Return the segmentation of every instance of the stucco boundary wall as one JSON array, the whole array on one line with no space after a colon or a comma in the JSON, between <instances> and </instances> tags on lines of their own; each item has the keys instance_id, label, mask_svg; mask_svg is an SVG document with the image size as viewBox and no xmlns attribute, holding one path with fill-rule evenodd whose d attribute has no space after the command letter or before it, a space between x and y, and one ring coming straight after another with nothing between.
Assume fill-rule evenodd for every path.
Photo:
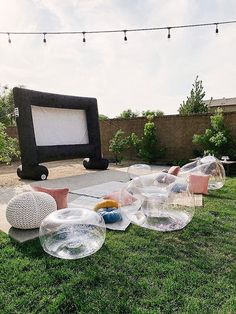
<instances>
[{"instance_id":1,"label":"stucco boundary wall","mask_svg":"<svg viewBox=\"0 0 236 314\"><path fill-rule=\"evenodd\" d=\"M189 159L194 157L193 151L200 148L192 143L192 139L193 135L203 133L210 125L210 118L211 114L196 114L194 115L185 116L177 115L167 115L160 117L155 117L153 120L156 126L158 142L160 147L166 147L166 153L164 157L159 159L158 161L164 161L171 162L185 159ZM113 156L109 149L109 142L117 130L122 129L126 135L130 135L133 132L142 137L144 125L147 122L146 118L138 117L139 118L123 119L112 119L100 121L101 140L103 156L112 160ZM236 140L236 112L228 112L224 114L224 121L225 127L229 129L232 135ZM123 153L123 155L127 159L137 159L134 149L130 149ZM17 137L17 131L16 127L7 128L7 134L13 138Z\"/></svg>"},{"instance_id":2,"label":"stucco boundary wall","mask_svg":"<svg viewBox=\"0 0 236 314\"><path fill-rule=\"evenodd\" d=\"M153 121L154 121L156 127L157 133L156 133L160 147L166 147L166 153L164 157L158 161L164 161L171 162L186 159L194 158L193 150L200 148L191 142L194 134L200 134L205 132L205 129L210 127L210 117L212 114L207 114L197 114L185 116L177 115L165 115L161 117L155 117ZM112 158L113 156L111 152L109 152L109 142L117 130L121 129L128 135L133 132L142 137L144 125L147 121L146 118L138 117L139 118L123 119L112 119L100 121L100 126L103 155L107 158ZM225 127L229 129L233 137L236 139L236 112L230 112L228 113L224 113L224 121ZM128 159L135 159L137 154L132 150L128 150L127 152L123 153L124 157Z\"/></svg>"}]
</instances>

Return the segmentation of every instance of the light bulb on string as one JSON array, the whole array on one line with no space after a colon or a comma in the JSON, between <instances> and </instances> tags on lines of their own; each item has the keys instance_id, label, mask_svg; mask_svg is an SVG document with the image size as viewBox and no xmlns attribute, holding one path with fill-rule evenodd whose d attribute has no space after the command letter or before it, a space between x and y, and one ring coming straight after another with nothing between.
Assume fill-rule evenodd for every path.
<instances>
[{"instance_id":1,"label":"light bulb on string","mask_svg":"<svg viewBox=\"0 0 236 314\"><path fill-rule=\"evenodd\" d=\"M10 33L6 34L8 35L8 43L11 44L11 42Z\"/></svg>"},{"instance_id":2,"label":"light bulb on string","mask_svg":"<svg viewBox=\"0 0 236 314\"><path fill-rule=\"evenodd\" d=\"M215 33L218 34L219 33L218 24L216 22L216 26Z\"/></svg>"},{"instance_id":3,"label":"light bulb on string","mask_svg":"<svg viewBox=\"0 0 236 314\"><path fill-rule=\"evenodd\" d=\"M83 34L83 44L85 44L86 43L85 32L81 33Z\"/></svg>"},{"instance_id":4,"label":"light bulb on string","mask_svg":"<svg viewBox=\"0 0 236 314\"><path fill-rule=\"evenodd\" d=\"M167 38L170 39L171 38L170 29L172 28L168 27L168 34Z\"/></svg>"},{"instance_id":5,"label":"light bulb on string","mask_svg":"<svg viewBox=\"0 0 236 314\"><path fill-rule=\"evenodd\" d=\"M124 32L124 41L127 42L127 34L126 36L127 31L126 30L122 31Z\"/></svg>"},{"instance_id":6,"label":"light bulb on string","mask_svg":"<svg viewBox=\"0 0 236 314\"><path fill-rule=\"evenodd\" d=\"M43 41L46 45L47 40L46 39L46 33L43 33L44 36Z\"/></svg>"}]
</instances>

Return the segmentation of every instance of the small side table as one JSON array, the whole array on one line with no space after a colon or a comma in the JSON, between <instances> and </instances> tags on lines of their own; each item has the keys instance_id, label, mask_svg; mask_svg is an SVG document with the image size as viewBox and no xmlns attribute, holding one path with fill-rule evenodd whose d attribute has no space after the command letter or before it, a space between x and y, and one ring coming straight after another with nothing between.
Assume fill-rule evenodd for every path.
<instances>
[{"instance_id":1,"label":"small side table","mask_svg":"<svg viewBox=\"0 0 236 314\"><path fill-rule=\"evenodd\" d=\"M236 164L236 161L230 161L232 160L225 161L221 160L221 162L225 167L227 177L230 173L230 165L235 164Z\"/></svg>"}]
</instances>

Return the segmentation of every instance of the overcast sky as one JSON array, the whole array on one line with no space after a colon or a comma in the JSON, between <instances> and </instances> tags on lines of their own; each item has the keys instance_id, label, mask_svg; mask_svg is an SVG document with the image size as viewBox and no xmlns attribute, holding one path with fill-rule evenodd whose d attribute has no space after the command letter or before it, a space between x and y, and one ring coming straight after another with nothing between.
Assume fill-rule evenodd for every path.
<instances>
[{"instance_id":1,"label":"overcast sky","mask_svg":"<svg viewBox=\"0 0 236 314\"><path fill-rule=\"evenodd\" d=\"M196 75L202 80L206 95L205 99L213 98L236 97L236 24L219 26L219 34L215 35L215 26L200 28L171 30L171 40L167 40L167 31L127 33L128 41L124 42L122 33L114 34L91 34L86 36L86 44L83 45L81 35L60 36L52 35L47 37L47 44L43 44L43 36L11 36L12 44L8 44L6 35L0 35L0 85L7 84L11 87L19 85L32 89L63 94L97 97L99 112L113 118L124 110L130 108L135 111L149 110L162 110L166 114L176 114L180 104L189 94ZM37 31L41 32L56 31L74 31L105 30L155 27L236 20L236 0L66 0L0 0L0 31Z\"/></svg>"}]
</instances>

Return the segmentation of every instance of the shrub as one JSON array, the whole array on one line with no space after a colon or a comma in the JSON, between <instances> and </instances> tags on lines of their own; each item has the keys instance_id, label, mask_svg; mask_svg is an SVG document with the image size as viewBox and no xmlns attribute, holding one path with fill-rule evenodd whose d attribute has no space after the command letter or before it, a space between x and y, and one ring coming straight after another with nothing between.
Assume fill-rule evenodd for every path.
<instances>
[{"instance_id":1,"label":"shrub","mask_svg":"<svg viewBox=\"0 0 236 314\"><path fill-rule=\"evenodd\" d=\"M13 158L21 156L20 155L20 154L18 146L18 140L10 137L5 133L6 128L3 123L0 122L0 163L3 163L10 164Z\"/></svg>"},{"instance_id":2,"label":"shrub","mask_svg":"<svg viewBox=\"0 0 236 314\"><path fill-rule=\"evenodd\" d=\"M14 108L13 93L12 89L7 86L3 86L3 88L0 84L0 122L7 126L14 125L15 125L14 112Z\"/></svg>"},{"instance_id":3,"label":"shrub","mask_svg":"<svg viewBox=\"0 0 236 314\"><path fill-rule=\"evenodd\" d=\"M127 149L128 149L130 140L128 136L126 138L125 136L125 132L120 129L114 134L114 135L112 139L110 140L109 151L113 152L116 163L116 164L121 162L123 158L122 153L124 151Z\"/></svg>"},{"instance_id":4,"label":"shrub","mask_svg":"<svg viewBox=\"0 0 236 314\"><path fill-rule=\"evenodd\" d=\"M148 121L144 126L143 136L140 138L134 133L131 134L131 142L135 149L137 153L137 155L145 161L150 162L155 162L158 158L159 157L163 156L164 150L165 149L159 149L158 147L158 143L156 133L156 129L155 125L153 121L153 116L149 116L147 117Z\"/></svg>"},{"instance_id":5,"label":"shrub","mask_svg":"<svg viewBox=\"0 0 236 314\"><path fill-rule=\"evenodd\" d=\"M215 112L210 118L211 122L211 128L205 130L205 134L195 134L193 137L193 143L200 145L205 152L209 154L214 154L217 158L227 154L232 156L235 152L234 146L234 142L231 136L229 131L225 128L224 124L223 109L218 108Z\"/></svg>"}]
</instances>

